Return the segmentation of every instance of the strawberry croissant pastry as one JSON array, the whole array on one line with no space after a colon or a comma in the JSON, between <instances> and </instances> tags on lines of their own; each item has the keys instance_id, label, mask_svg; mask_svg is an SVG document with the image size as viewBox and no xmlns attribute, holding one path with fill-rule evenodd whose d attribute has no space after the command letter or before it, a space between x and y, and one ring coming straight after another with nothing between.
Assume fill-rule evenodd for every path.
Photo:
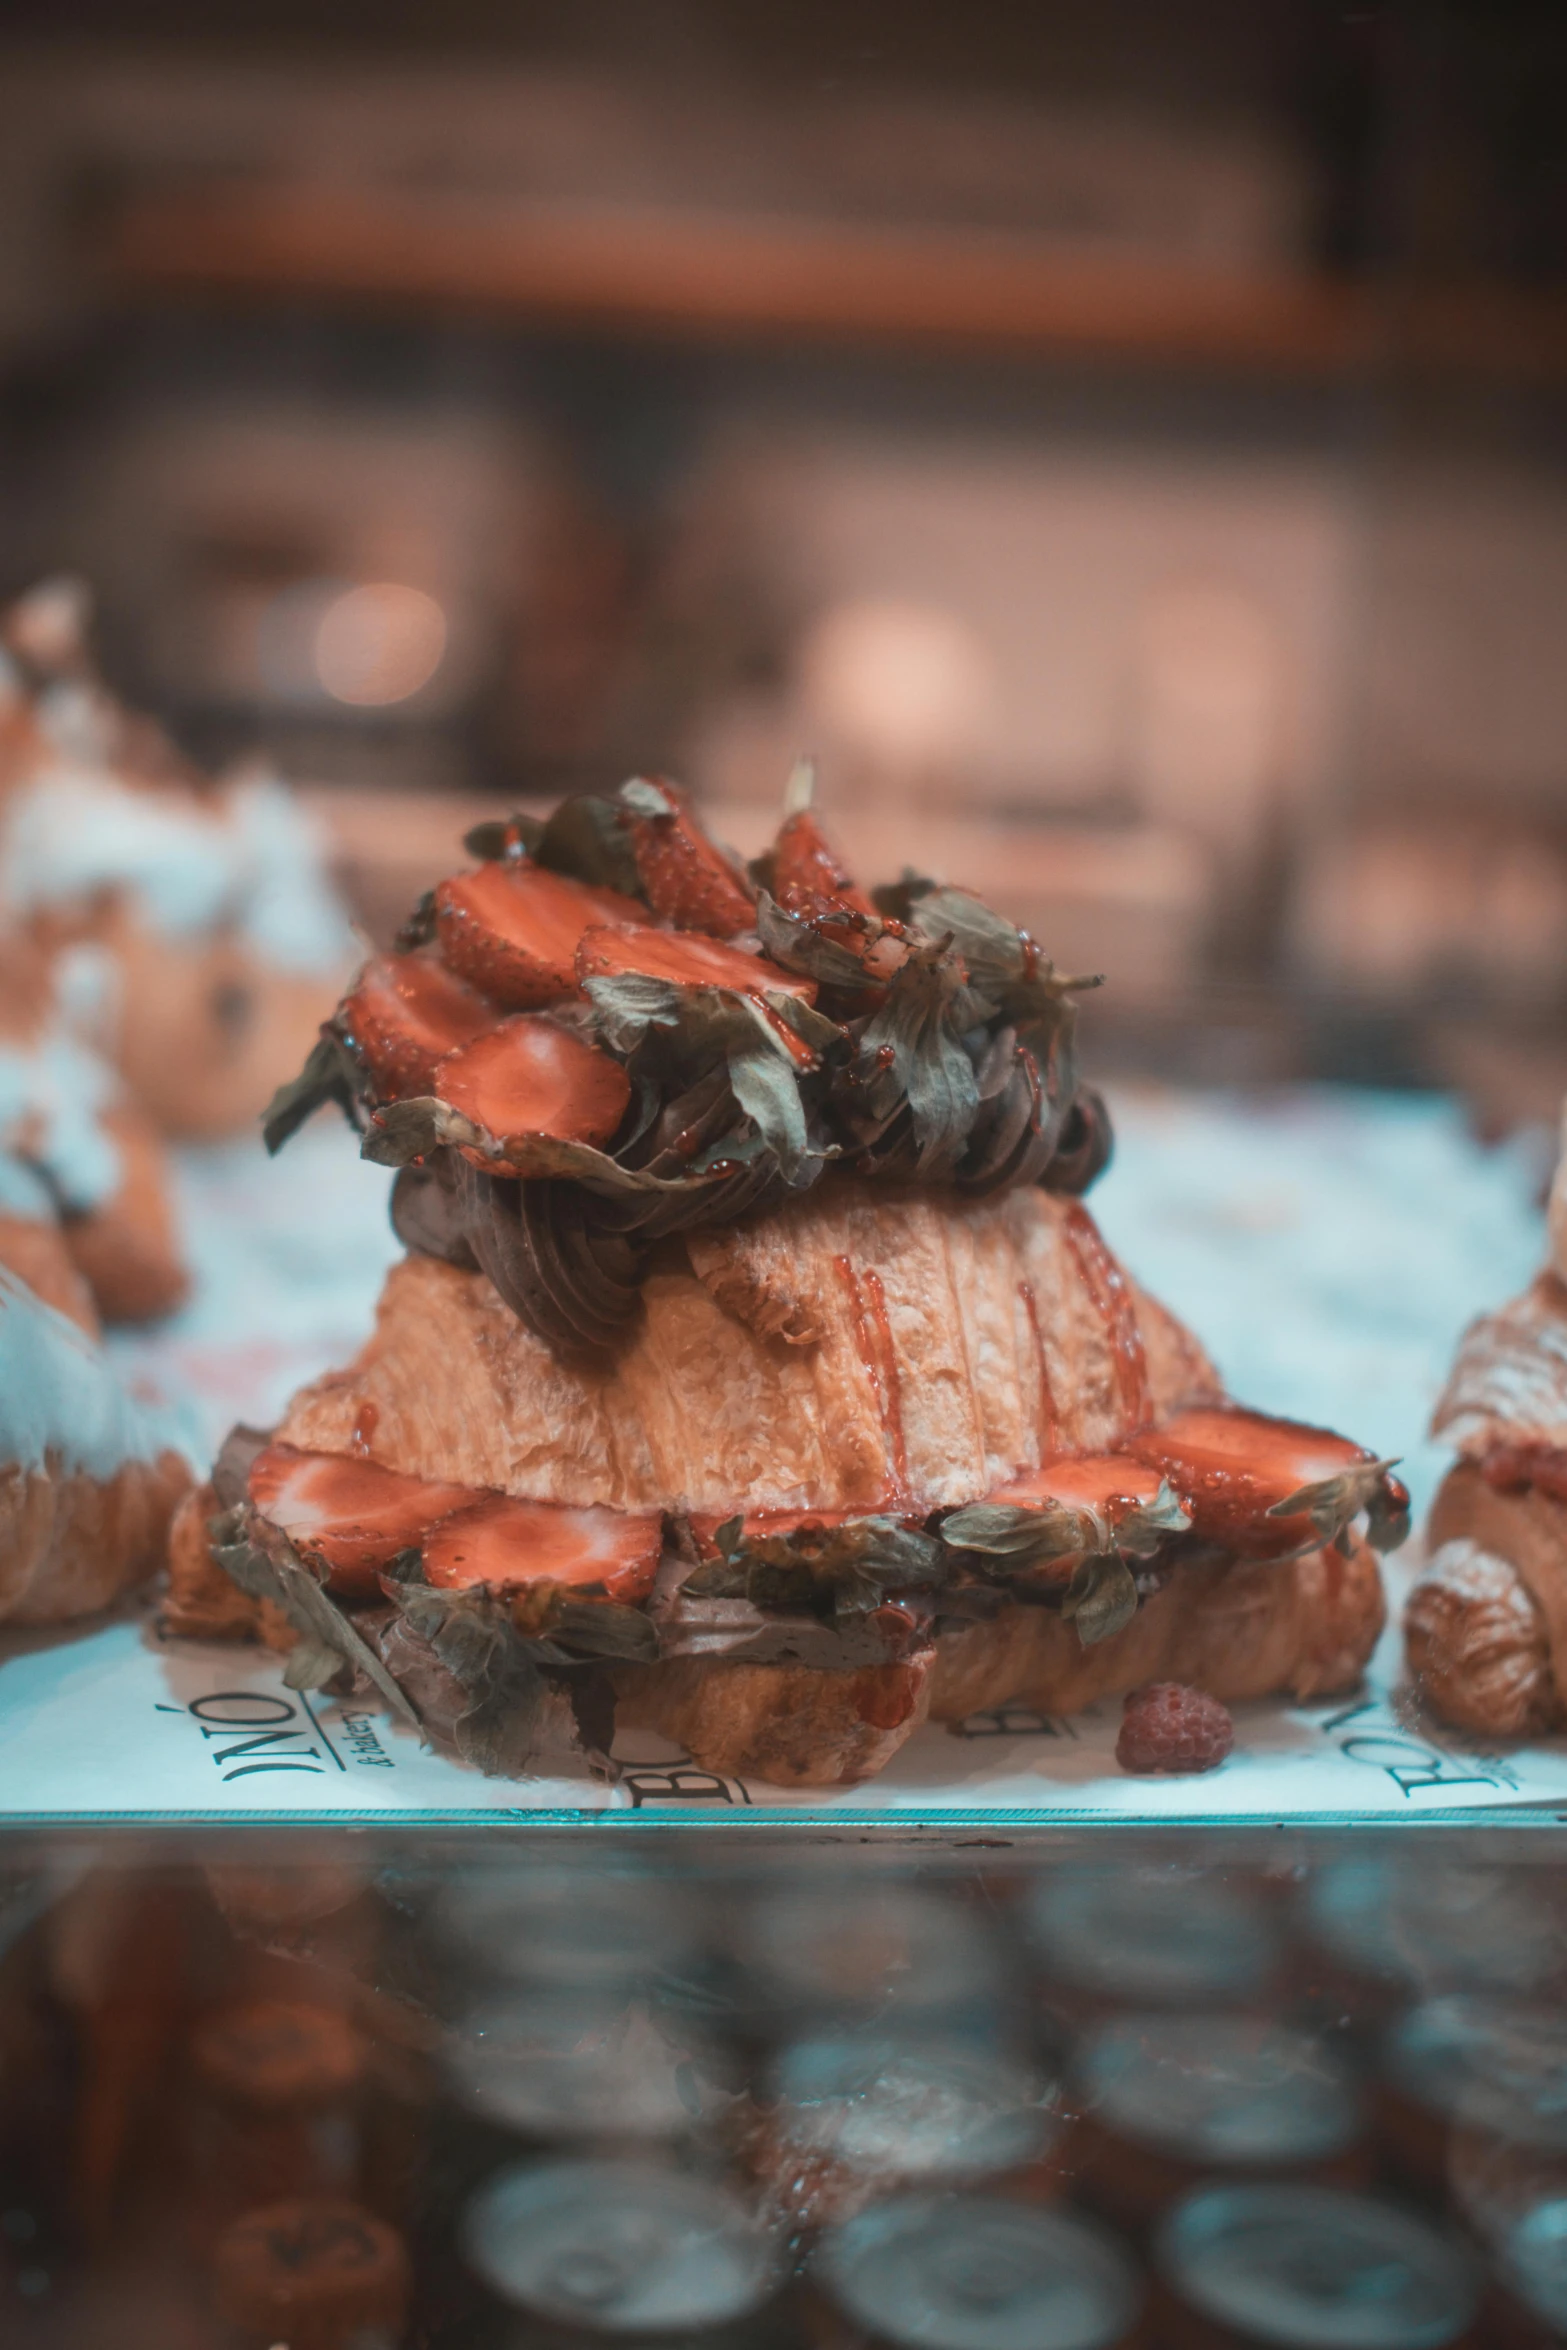
<instances>
[{"instance_id":1,"label":"strawberry croissant pastry","mask_svg":"<svg viewBox=\"0 0 1567 2350\"><path fill-rule=\"evenodd\" d=\"M1383 1615L1372 1541L1398 1538L1406 1500L1384 1465L1341 1438L1233 1408L1198 1343L1122 1271L1080 1200L1110 1151L1105 1109L1075 1074L1072 989L1030 939L967 893L914 878L868 894L841 869L816 821L802 771L772 850L745 869L707 839L676 789L650 780L468 837L477 862L422 903L395 953L368 965L267 1123L273 1147L328 1098L363 1129L365 1155L398 1168L392 1216L409 1254L388 1276L374 1334L356 1362L301 1392L273 1433L236 1432L175 1539L171 1620L290 1644L296 1683L358 1673L434 1738L493 1771L535 1768L565 1740L601 1756L617 1723L656 1728L708 1767L794 1785L851 1781L879 1769L920 1722L1016 1701L1059 1712L1166 1677L1225 1697L1335 1689L1357 1678Z\"/></svg>"},{"instance_id":2,"label":"strawberry croissant pastry","mask_svg":"<svg viewBox=\"0 0 1567 2350\"><path fill-rule=\"evenodd\" d=\"M1567 1726L1567 1152L1564 1148L1551 1194L1549 1262L1525 1294L1468 1327L1433 1418L1432 1435L1454 1447L1459 1457L1435 1496L1427 1531L1428 1566L1406 1603L1405 1634L1411 1677L1439 1718L1483 1736L1513 1740Z\"/></svg>"}]
</instances>

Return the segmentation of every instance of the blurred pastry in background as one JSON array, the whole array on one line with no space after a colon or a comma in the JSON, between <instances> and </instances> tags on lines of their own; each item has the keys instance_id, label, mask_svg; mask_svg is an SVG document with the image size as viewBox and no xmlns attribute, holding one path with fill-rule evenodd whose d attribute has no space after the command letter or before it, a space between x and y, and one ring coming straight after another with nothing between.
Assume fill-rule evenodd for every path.
<instances>
[{"instance_id":1,"label":"blurred pastry in background","mask_svg":"<svg viewBox=\"0 0 1567 2350\"><path fill-rule=\"evenodd\" d=\"M93 1005L80 1001L82 970L73 950L52 958L26 935L0 935L0 1262L12 1268L50 1304L90 1331L104 1323L159 1319L183 1302L190 1283L178 1244L165 1147L145 1113L129 1099L121 1079L82 1037L93 1024Z\"/></svg>"},{"instance_id":2,"label":"blurred pastry in background","mask_svg":"<svg viewBox=\"0 0 1567 2350\"><path fill-rule=\"evenodd\" d=\"M16 1624L54 1623L99 1611L144 1580L162 1560L172 1513L192 1482L190 1468L158 1413L126 1392L93 1337L34 1293L13 1271L0 1266L0 1620Z\"/></svg>"},{"instance_id":3,"label":"blurred pastry in background","mask_svg":"<svg viewBox=\"0 0 1567 2350\"><path fill-rule=\"evenodd\" d=\"M1428 1567L1409 1595L1404 1620L1412 1681L1442 1721L1485 1736L1520 1739L1567 1725L1567 1152L1564 1148L1550 1193L1548 1262L1523 1296L1469 1326L1433 1418L1432 1434L1460 1455L1434 1500L1427 1533Z\"/></svg>"},{"instance_id":4,"label":"blurred pastry in background","mask_svg":"<svg viewBox=\"0 0 1567 2350\"><path fill-rule=\"evenodd\" d=\"M0 615L0 912L49 951L96 949L102 966L99 1039L135 1096L165 1133L192 1140L213 1140L244 1130L299 1059L334 1002L352 952L347 919L330 885L315 833L281 780L260 764L213 782L185 760L154 720L124 710L97 674L88 645L89 598L79 583L50 580Z\"/></svg>"}]
</instances>

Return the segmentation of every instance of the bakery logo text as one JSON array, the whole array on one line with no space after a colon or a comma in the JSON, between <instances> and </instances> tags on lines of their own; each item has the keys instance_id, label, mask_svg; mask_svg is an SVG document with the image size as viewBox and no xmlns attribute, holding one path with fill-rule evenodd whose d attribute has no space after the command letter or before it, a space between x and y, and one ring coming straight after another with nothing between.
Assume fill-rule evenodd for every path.
<instances>
[{"instance_id":1,"label":"bakery logo text","mask_svg":"<svg viewBox=\"0 0 1567 2350\"><path fill-rule=\"evenodd\" d=\"M687 1757L662 1765L626 1765L619 1771L618 1791L634 1810L661 1805L701 1804L748 1805L752 1799L743 1781L708 1771Z\"/></svg>"},{"instance_id":2,"label":"bakery logo text","mask_svg":"<svg viewBox=\"0 0 1567 2350\"><path fill-rule=\"evenodd\" d=\"M329 1734L301 1693L291 1698L259 1689L210 1692L183 1707L159 1703L158 1712L184 1715L198 1724L209 1757L224 1785L256 1775L282 1773L330 1777L333 1771L346 1774L351 1763L366 1768L393 1769L393 1758L383 1749L370 1714L344 1710L336 1726L336 1737Z\"/></svg>"},{"instance_id":3,"label":"bakery logo text","mask_svg":"<svg viewBox=\"0 0 1567 2350\"><path fill-rule=\"evenodd\" d=\"M1332 1741L1344 1759L1385 1772L1407 1800L1426 1792L1473 1785L1517 1789L1518 1774L1501 1758L1491 1755L1454 1755L1413 1734L1390 1706L1372 1697L1319 1720L1316 1727Z\"/></svg>"}]
</instances>

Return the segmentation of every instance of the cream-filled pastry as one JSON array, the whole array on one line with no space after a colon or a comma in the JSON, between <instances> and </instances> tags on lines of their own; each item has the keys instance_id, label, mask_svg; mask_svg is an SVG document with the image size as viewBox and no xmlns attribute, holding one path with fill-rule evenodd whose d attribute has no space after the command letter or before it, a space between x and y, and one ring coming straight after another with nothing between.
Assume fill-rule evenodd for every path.
<instances>
[{"instance_id":1,"label":"cream-filled pastry","mask_svg":"<svg viewBox=\"0 0 1567 2350\"><path fill-rule=\"evenodd\" d=\"M1567 1151L1564 1147L1550 1193L1547 1264L1524 1294L1467 1328L1432 1422L1432 1436L1459 1455L1436 1495L1427 1527L1428 1565L1406 1602L1405 1631L1410 1676L1440 1719L1484 1736L1517 1739L1567 1725Z\"/></svg>"},{"instance_id":2,"label":"cream-filled pastry","mask_svg":"<svg viewBox=\"0 0 1567 2350\"><path fill-rule=\"evenodd\" d=\"M0 1620L15 1624L54 1623L101 1610L151 1574L164 1556L173 1511L193 1482L190 1468L163 1417L128 1395L93 1338L44 1301L8 1268L0 1265Z\"/></svg>"},{"instance_id":3,"label":"cream-filled pastry","mask_svg":"<svg viewBox=\"0 0 1567 2350\"><path fill-rule=\"evenodd\" d=\"M101 970L99 1039L137 1099L167 1133L210 1140L242 1130L305 1050L344 976L351 950L346 919L327 878L321 844L284 783L261 765L212 782L182 758L155 723L121 709L92 667L85 636L85 600L63 582L46 584L0 617L6 665L0 680L0 915L52 952L93 948Z\"/></svg>"},{"instance_id":4,"label":"cream-filled pastry","mask_svg":"<svg viewBox=\"0 0 1567 2350\"><path fill-rule=\"evenodd\" d=\"M183 1301L189 1282L176 1236L170 1172L163 1143L114 1070L84 1041L70 958L50 960L26 937L0 935L0 1263L8 1264L51 1302L89 1326L93 1309L106 1322L144 1321L164 1316ZM84 1314L79 1285L85 1284L92 1305Z\"/></svg>"}]
</instances>

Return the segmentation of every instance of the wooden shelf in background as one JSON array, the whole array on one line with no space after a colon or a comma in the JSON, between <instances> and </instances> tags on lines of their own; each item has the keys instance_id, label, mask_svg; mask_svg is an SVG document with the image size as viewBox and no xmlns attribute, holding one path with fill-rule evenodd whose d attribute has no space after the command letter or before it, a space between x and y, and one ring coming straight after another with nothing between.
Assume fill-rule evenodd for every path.
<instances>
[{"instance_id":1,"label":"wooden shelf in background","mask_svg":"<svg viewBox=\"0 0 1567 2350\"><path fill-rule=\"evenodd\" d=\"M1227 273L1110 252L1091 254L1025 236L732 216L531 209L350 191L206 187L134 197L106 225L97 258L120 293L263 299L318 297L410 309L446 307L622 333L737 340L806 338L1019 354L1070 351L1162 363L1202 363L1332 377L1366 364L1376 349L1378 317L1362 292L1324 277Z\"/></svg>"}]
</instances>

